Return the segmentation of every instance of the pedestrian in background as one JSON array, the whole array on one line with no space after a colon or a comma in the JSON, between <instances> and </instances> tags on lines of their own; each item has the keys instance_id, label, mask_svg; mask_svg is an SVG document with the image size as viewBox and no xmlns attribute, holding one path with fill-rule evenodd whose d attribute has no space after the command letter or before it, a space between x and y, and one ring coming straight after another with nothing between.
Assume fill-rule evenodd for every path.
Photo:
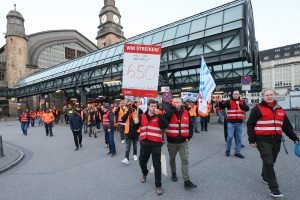
<instances>
[{"instance_id":1,"label":"pedestrian in background","mask_svg":"<svg viewBox=\"0 0 300 200\"><path fill-rule=\"evenodd\" d=\"M53 136L52 125L55 119L55 118L52 112L51 113L49 109L47 109L45 113L44 112L42 119L43 117L43 121L45 125L46 135L47 137L50 133L50 137L52 137Z\"/></svg>"},{"instance_id":2,"label":"pedestrian in background","mask_svg":"<svg viewBox=\"0 0 300 200\"><path fill-rule=\"evenodd\" d=\"M71 115L70 122L70 127L72 131L74 137L75 147L76 145L75 151L78 151L80 146L81 149L82 147L82 126L83 124L82 119L80 115L80 110L75 110L75 111L72 117Z\"/></svg>"},{"instance_id":3,"label":"pedestrian in background","mask_svg":"<svg viewBox=\"0 0 300 200\"><path fill-rule=\"evenodd\" d=\"M109 105L105 105L103 111L104 109L103 122L103 128L105 132L105 140L107 145L108 143L109 149L108 155L112 155L110 156L112 157L116 155L116 149L114 139L114 112L113 114L112 109Z\"/></svg>"},{"instance_id":4,"label":"pedestrian in background","mask_svg":"<svg viewBox=\"0 0 300 200\"><path fill-rule=\"evenodd\" d=\"M30 119L27 112L24 110L20 116L19 120L21 124L21 129L23 133L23 135L27 136L28 123Z\"/></svg>"},{"instance_id":5,"label":"pedestrian in background","mask_svg":"<svg viewBox=\"0 0 300 200\"><path fill-rule=\"evenodd\" d=\"M257 148L259 152L263 163L261 175L264 182L268 184L272 197L284 197L284 195L280 192L279 188L278 183L274 169L274 165L281 147L282 135L283 132L292 140L296 143L299 143L299 139L295 133L291 124L284 110L277 103L275 96L275 91L271 89L265 89L262 93L262 102L254 107L251 111L249 118L247 122L247 127L248 139L250 144L252 148Z\"/></svg>"}]
</instances>

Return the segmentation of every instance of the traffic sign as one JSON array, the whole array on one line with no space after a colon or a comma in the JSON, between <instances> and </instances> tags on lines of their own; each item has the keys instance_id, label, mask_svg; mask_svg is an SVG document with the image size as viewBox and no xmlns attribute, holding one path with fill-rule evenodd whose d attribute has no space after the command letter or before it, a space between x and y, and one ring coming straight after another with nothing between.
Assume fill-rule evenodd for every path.
<instances>
[{"instance_id":1,"label":"traffic sign","mask_svg":"<svg viewBox=\"0 0 300 200\"><path fill-rule=\"evenodd\" d=\"M164 92L162 95L162 100L165 102L169 102L173 99L173 95L169 92Z\"/></svg>"},{"instance_id":2,"label":"traffic sign","mask_svg":"<svg viewBox=\"0 0 300 200\"><path fill-rule=\"evenodd\" d=\"M40 104L45 104L45 99L40 99Z\"/></svg>"},{"instance_id":3,"label":"traffic sign","mask_svg":"<svg viewBox=\"0 0 300 200\"><path fill-rule=\"evenodd\" d=\"M243 76L241 79L242 86L243 85L249 85L252 81L252 80L251 76Z\"/></svg>"}]
</instances>

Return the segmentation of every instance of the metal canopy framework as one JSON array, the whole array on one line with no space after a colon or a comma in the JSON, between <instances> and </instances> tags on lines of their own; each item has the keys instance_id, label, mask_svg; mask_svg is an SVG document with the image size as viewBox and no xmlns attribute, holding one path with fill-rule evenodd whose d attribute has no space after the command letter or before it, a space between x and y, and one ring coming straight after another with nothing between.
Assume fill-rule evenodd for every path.
<instances>
[{"instance_id":1,"label":"metal canopy framework","mask_svg":"<svg viewBox=\"0 0 300 200\"><path fill-rule=\"evenodd\" d=\"M261 91L261 80L258 50L258 45L255 38L255 34L252 7L250 0L238 0L215 8L133 37L111 46L102 49L73 60L68 61L21 79L13 90L0 91L0 96L17 97L22 97L46 93L53 92L59 89L66 90L88 87L92 89L91 94L107 96L116 96L120 94L121 88L121 83L115 84L112 80L122 80L123 49L124 43L147 44L154 44L162 46L159 85L162 86L168 85L173 92L180 92L182 87L189 86L193 88L191 91L197 91L199 82L199 70L201 55L203 55L208 66L217 85L217 89L225 91L241 88L240 80L242 76L249 75L253 78L252 91Z\"/></svg>"}]
</instances>

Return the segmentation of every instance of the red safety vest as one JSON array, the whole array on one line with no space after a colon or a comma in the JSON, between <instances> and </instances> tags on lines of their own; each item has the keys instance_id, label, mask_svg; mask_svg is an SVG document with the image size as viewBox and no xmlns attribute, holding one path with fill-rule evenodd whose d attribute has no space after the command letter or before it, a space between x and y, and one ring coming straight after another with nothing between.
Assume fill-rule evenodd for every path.
<instances>
[{"instance_id":1,"label":"red safety vest","mask_svg":"<svg viewBox=\"0 0 300 200\"><path fill-rule=\"evenodd\" d=\"M146 114L142 114L141 120L140 135L140 141L145 140L154 141L152 142L157 142L161 143L162 141L162 132L159 126L159 120L158 116L156 116L150 121L148 121Z\"/></svg>"},{"instance_id":2,"label":"red safety vest","mask_svg":"<svg viewBox=\"0 0 300 200\"><path fill-rule=\"evenodd\" d=\"M113 111L109 110L103 115L103 126L108 126L109 124L109 120L108 116L110 112L111 112Z\"/></svg>"},{"instance_id":3,"label":"red safety vest","mask_svg":"<svg viewBox=\"0 0 300 200\"><path fill-rule=\"evenodd\" d=\"M188 138L189 134L189 115L187 111L185 109L182 114L181 119L178 119L176 114L174 113L171 118L168 128L166 129L166 133L167 137L171 137L175 138L178 137L179 132L183 138Z\"/></svg>"},{"instance_id":4,"label":"red safety vest","mask_svg":"<svg viewBox=\"0 0 300 200\"><path fill-rule=\"evenodd\" d=\"M262 115L262 116L257 122L255 128L255 135L282 135L282 129L284 118L286 114L282 108L279 108L281 107L275 109L275 112L273 112L273 110L265 106L257 105Z\"/></svg>"},{"instance_id":5,"label":"red safety vest","mask_svg":"<svg viewBox=\"0 0 300 200\"><path fill-rule=\"evenodd\" d=\"M239 120L243 120L244 118L244 111L242 111L239 107L235 102L236 101L230 100L230 109L227 110L227 120L234 120L238 119Z\"/></svg>"},{"instance_id":6,"label":"red safety vest","mask_svg":"<svg viewBox=\"0 0 300 200\"><path fill-rule=\"evenodd\" d=\"M27 114L22 114L21 117L21 122L29 122L29 120Z\"/></svg>"},{"instance_id":7,"label":"red safety vest","mask_svg":"<svg viewBox=\"0 0 300 200\"><path fill-rule=\"evenodd\" d=\"M30 112L30 118L33 119L36 117L36 112Z\"/></svg>"}]
</instances>

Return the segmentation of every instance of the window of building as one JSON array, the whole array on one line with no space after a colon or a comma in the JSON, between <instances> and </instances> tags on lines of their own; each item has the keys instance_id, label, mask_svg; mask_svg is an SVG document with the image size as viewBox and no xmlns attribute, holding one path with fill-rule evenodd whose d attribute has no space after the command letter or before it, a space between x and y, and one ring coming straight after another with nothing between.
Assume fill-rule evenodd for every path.
<instances>
[{"instance_id":1,"label":"window of building","mask_svg":"<svg viewBox=\"0 0 300 200\"><path fill-rule=\"evenodd\" d=\"M294 53L295 55L299 55L300 54L300 50L296 50Z\"/></svg>"},{"instance_id":2,"label":"window of building","mask_svg":"<svg viewBox=\"0 0 300 200\"><path fill-rule=\"evenodd\" d=\"M74 59L76 55L75 54L75 49L70 48L66 47L65 48L65 59Z\"/></svg>"},{"instance_id":3,"label":"window of building","mask_svg":"<svg viewBox=\"0 0 300 200\"><path fill-rule=\"evenodd\" d=\"M291 53L288 52L284 53L285 58L286 57L291 55L289 54Z\"/></svg>"},{"instance_id":4,"label":"window of building","mask_svg":"<svg viewBox=\"0 0 300 200\"><path fill-rule=\"evenodd\" d=\"M274 58L279 58L280 56L280 54L275 54Z\"/></svg>"},{"instance_id":5,"label":"window of building","mask_svg":"<svg viewBox=\"0 0 300 200\"><path fill-rule=\"evenodd\" d=\"M263 70L262 71L262 79L263 87L266 88L271 88L272 86L272 70L270 69L265 69Z\"/></svg>"},{"instance_id":6,"label":"window of building","mask_svg":"<svg viewBox=\"0 0 300 200\"><path fill-rule=\"evenodd\" d=\"M263 58L264 60L268 60L269 58L269 56L264 56Z\"/></svg>"},{"instance_id":7,"label":"window of building","mask_svg":"<svg viewBox=\"0 0 300 200\"><path fill-rule=\"evenodd\" d=\"M290 47L286 47L285 46L284 51L289 51L290 49Z\"/></svg>"},{"instance_id":8,"label":"window of building","mask_svg":"<svg viewBox=\"0 0 300 200\"><path fill-rule=\"evenodd\" d=\"M291 67L289 66L285 66L287 67L280 67L275 69L275 87L282 87L291 86Z\"/></svg>"},{"instance_id":9,"label":"window of building","mask_svg":"<svg viewBox=\"0 0 300 200\"><path fill-rule=\"evenodd\" d=\"M86 54L86 52L78 50L76 50L77 56L78 57L82 56Z\"/></svg>"},{"instance_id":10,"label":"window of building","mask_svg":"<svg viewBox=\"0 0 300 200\"><path fill-rule=\"evenodd\" d=\"M276 49L275 52L280 52L280 49Z\"/></svg>"}]
</instances>

